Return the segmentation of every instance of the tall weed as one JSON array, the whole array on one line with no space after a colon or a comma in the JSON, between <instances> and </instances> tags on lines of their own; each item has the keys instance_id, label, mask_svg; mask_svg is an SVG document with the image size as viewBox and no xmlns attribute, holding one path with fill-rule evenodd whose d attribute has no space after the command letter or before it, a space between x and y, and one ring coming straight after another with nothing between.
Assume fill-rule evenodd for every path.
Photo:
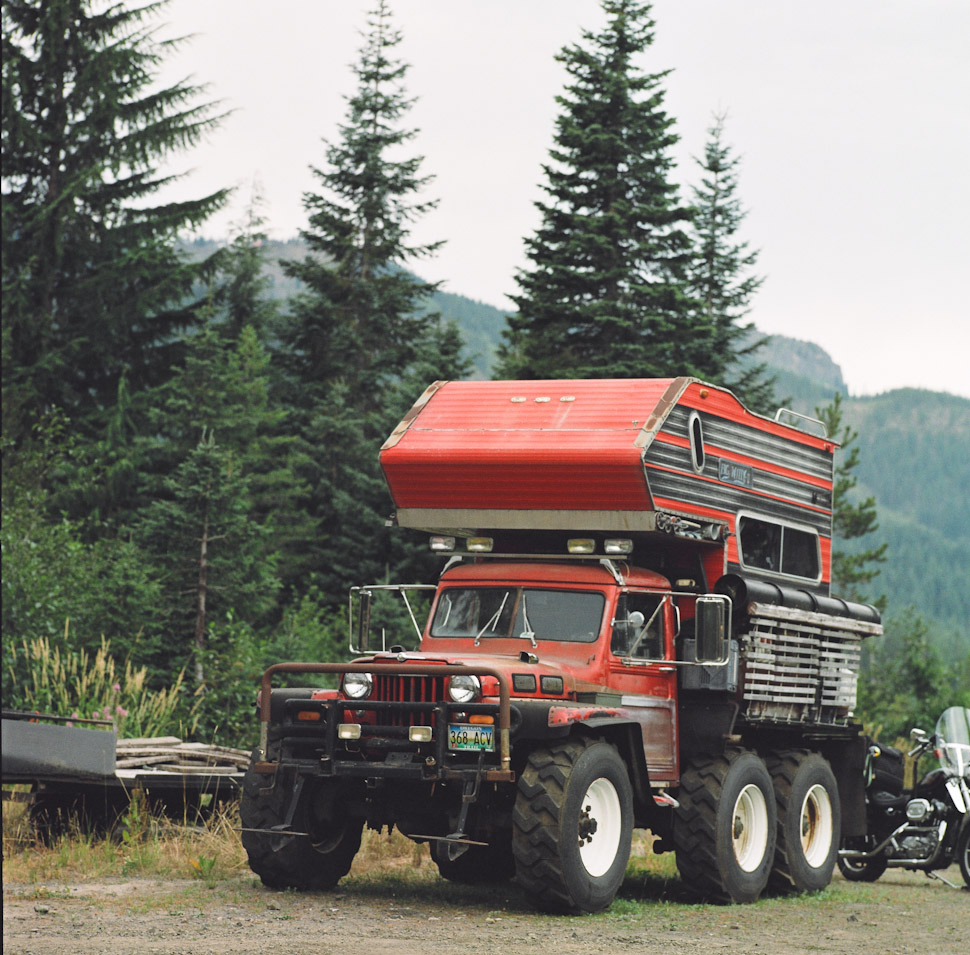
<instances>
[{"instance_id":1,"label":"tall weed","mask_svg":"<svg viewBox=\"0 0 970 955\"><path fill-rule=\"evenodd\" d=\"M93 657L85 649L69 653L52 644L48 636L22 640L21 646L13 648L10 671L28 674L16 687L15 704L24 710L48 713L67 718L103 720L111 723L121 737L145 737L165 735L178 731L179 735L190 735L196 727L198 702L188 703L183 670L169 687L158 690L148 687L146 667L135 667L129 658L120 663L111 654L110 642L103 637ZM67 642L69 626L69 620L65 624L64 642Z\"/></svg>"}]
</instances>

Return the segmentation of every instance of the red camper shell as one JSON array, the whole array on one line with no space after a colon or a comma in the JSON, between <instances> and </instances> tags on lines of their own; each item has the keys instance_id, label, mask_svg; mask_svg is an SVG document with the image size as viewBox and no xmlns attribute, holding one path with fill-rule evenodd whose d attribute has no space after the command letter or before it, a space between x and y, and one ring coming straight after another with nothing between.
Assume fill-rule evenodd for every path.
<instances>
[{"instance_id":1,"label":"red camper shell","mask_svg":"<svg viewBox=\"0 0 970 955\"><path fill-rule=\"evenodd\" d=\"M381 448L381 462L400 526L468 536L496 529L623 535L671 534L716 549L719 573L735 571L827 593L830 563L834 441L748 411L730 391L687 377L667 379L630 379L437 382L429 387Z\"/></svg>"}]
</instances>

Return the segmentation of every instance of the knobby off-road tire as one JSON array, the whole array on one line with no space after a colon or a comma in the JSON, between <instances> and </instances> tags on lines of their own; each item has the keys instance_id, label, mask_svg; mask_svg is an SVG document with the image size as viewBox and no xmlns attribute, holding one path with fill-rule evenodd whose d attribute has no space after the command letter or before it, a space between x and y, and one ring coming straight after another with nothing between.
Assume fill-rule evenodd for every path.
<instances>
[{"instance_id":1,"label":"knobby off-road tire","mask_svg":"<svg viewBox=\"0 0 970 955\"><path fill-rule=\"evenodd\" d=\"M624 878L631 847L633 812L632 789L624 762L613 745L594 739L573 739L533 752L519 780L513 815L513 850L517 881L536 904L546 911L577 913L602 911L611 904Z\"/></svg>"},{"instance_id":2,"label":"knobby off-road tire","mask_svg":"<svg viewBox=\"0 0 970 955\"><path fill-rule=\"evenodd\" d=\"M701 757L691 762L682 776L678 799L681 805L675 812L673 835L678 869L688 890L699 897L717 901L747 903L755 901L766 887L773 863L776 839L777 818L772 780L764 763L754 752L735 750L721 756Z\"/></svg>"},{"instance_id":3,"label":"knobby off-road tire","mask_svg":"<svg viewBox=\"0 0 970 955\"><path fill-rule=\"evenodd\" d=\"M508 881L515 875L515 864L512 852L510 834L497 836L486 846L471 846L455 860L448 860L448 844L443 842L432 843L432 856L442 877L453 882L466 885L497 883Z\"/></svg>"},{"instance_id":4,"label":"knobby off-road tire","mask_svg":"<svg viewBox=\"0 0 970 955\"><path fill-rule=\"evenodd\" d=\"M768 758L768 769L773 781L777 815L777 841L770 883L777 891L816 892L830 884L838 853L841 825L841 808L836 781L829 764L821 755L807 751L794 750L774 753Z\"/></svg>"},{"instance_id":5,"label":"knobby off-road tire","mask_svg":"<svg viewBox=\"0 0 970 955\"><path fill-rule=\"evenodd\" d=\"M308 833L308 836L242 831L242 842L249 858L250 867L267 887L278 889L291 888L309 890L331 889L349 870L360 845L363 820L349 818L342 808L335 784L330 781L307 779L301 791L289 828L295 833ZM268 830L285 823L292 796L295 777L284 770L279 773L275 786L267 793L260 791L271 786L274 776L257 774L250 768L244 777L239 816L244 829Z\"/></svg>"},{"instance_id":6,"label":"knobby off-road tire","mask_svg":"<svg viewBox=\"0 0 970 955\"><path fill-rule=\"evenodd\" d=\"M850 859L839 857L837 863L840 872L846 880L857 882L876 882L886 870L888 862L884 853L868 860ZM857 839L848 841L843 841L842 848L867 849L874 847L875 842L870 839L862 840Z\"/></svg>"}]
</instances>

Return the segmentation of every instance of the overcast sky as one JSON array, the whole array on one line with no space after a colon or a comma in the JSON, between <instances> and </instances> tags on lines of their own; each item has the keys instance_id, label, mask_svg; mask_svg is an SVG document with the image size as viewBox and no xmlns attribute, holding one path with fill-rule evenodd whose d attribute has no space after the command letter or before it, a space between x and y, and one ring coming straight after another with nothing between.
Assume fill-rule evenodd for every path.
<instances>
[{"instance_id":1,"label":"overcast sky","mask_svg":"<svg viewBox=\"0 0 970 955\"><path fill-rule=\"evenodd\" d=\"M666 109L678 122L677 181L691 185L714 112L727 111L726 139L742 157L740 197L748 212L743 234L760 253L759 272L767 277L750 314L759 329L817 342L839 363L853 396L912 386L970 396L970 58L970 2L965 0L656 0L656 40L641 62L647 72L672 70L666 81ZM425 156L423 171L436 177L426 194L440 203L415 229L415 242L447 240L442 252L418 269L428 280L443 280L445 289L508 309L516 270L526 265L522 239L536 229L541 165L547 158L564 72L553 55L604 23L598 0L390 0L396 26L404 33L399 56L409 64L407 91L418 99L406 122L420 131L411 153ZM371 0L173 0L163 13L162 37L196 34L164 67L167 81L190 74L234 112L206 144L178 158L178 168L193 171L178 188L186 198L231 184L239 188L233 207L205 229L208 237L223 238L258 183L271 236L290 239L305 223L301 194L315 186L308 166L325 164L323 140L337 138Z\"/></svg>"}]
</instances>

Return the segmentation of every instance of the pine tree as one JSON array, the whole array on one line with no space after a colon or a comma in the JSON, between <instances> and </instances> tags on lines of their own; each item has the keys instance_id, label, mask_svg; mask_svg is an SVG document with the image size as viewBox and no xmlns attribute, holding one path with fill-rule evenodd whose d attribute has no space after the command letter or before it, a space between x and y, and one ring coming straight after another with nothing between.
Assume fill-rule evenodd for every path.
<instances>
[{"instance_id":1,"label":"pine tree","mask_svg":"<svg viewBox=\"0 0 970 955\"><path fill-rule=\"evenodd\" d=\"M263 547L265 529L252 518L249 481L234 453L219 445L213 432L204 430L199 441L164 483L165 496L156 497L138 518L134 536L153 559L165 592L158 614L176 640L166 648L167 659L178 669L191 657L197 686L205 682L203 663L210 623L232 611L244 619L257 620L273 608L278 587L272 559L268 559Z\"/></svg>"},{"instance_id":2,"label":"pine tree","mask_svg":"<svg viewBox=\"0 0 970 955\"><path fill-rule=\"evenodd\" d=\"M275 332L278 319L279 303L267 294L271 281L264 270L268 241L265 219L261 211L263 200L255 188L242 221L236 226L229 245L219 263L218 283L214 293L215 304L221 309L222 331L230 340L238 339L244 327L252 327L256 331L260 340L265 343L268 334Z\"/></svg>"},{"instance_id":3,"label":"pine tree","mask_svg":"<svg viewBox=\"0 0 970 955\"><path fill-rule=\"evenodd\" d=\"M78 427L112 406L123 374L135 391L166 373L178 348L177 332L192 321L192 309L185 306L202 266L187 264L174 247L178 232L199 225L226 201L222 190L198 200L151 205L153 196L174 177L160 172L160 165L174 153L196 143L219 122L213 104L193 105L203 88L183 81L160 90L155 84L158 68L171 43L157 41L149 24L166 0L131 9L118 2L101 10L90 0L3 0L2 129L3 174L2 267L5 408L59 407L68 411Z\"/></svg>"},{"instance_id":4,"label":"pine tree","mask_svg":"<svg viewBox=\"0 0 970 955\"><path fill-rule=\"evenodd\" d=\"M678 138L663 106L665 73L644 73L636 63L654 39L650 4L629 0L602 0L608 23L601 33L583 32L584 45L566 46L557 58L569 72L569 85L557 101L561 107L550 163L544 166L546 200L536 204L542 215L540 227L525 244L532 267L517 276L520 293L513 297L519 313L511 317L500 354L499 375L510 377L651 377L706 373L703 360L708 337L692 327L693 305L686 285L692 246L686 230L692 212L679 202L677 185L669 179L674 165L670 152Z\"/></svg>"},{"instance_id":5,"label":"pine tree","mask_svg":"<svg viewBox=\"0 0 970 955\"><path fill-rule=\"evenodd\" d=\"M739 159L723 141L724 115L718 115L709 131L703 161L697 160L702 172L701 186L693 186L695 212L693 223L694 255L690 270L690 292L699 304L699 320L710 332L704 340L705 353L695 358L710 380L730 388L753 410L768 412L776 406L772 379L766 377L766 365L757 361L757 352L766 342L749 322L744 322L751 299L764 280L751 272L757 261L758 253L736 238L745 214L737 197Z\"/></svg>"},{"instance_id":6,"label":"pine tree","mask_svg":"<svg viewBox=\"0 0 970 955\"><path fill-rule=\"evenodd\" d=\"M369 18L367 38L354 71L358 82L357 92L349 98L346 122L340 126L340 140L327 146L327 168L312 170L323 191L303 195L310 226L300 234L313 254L301 261L283 263L284 270L307 288L294 304L290 341L301 384L324 390L339 380L356 392L355 404L376 407L384 385L397 379L413 360L432 322L419 308L436 287L404 271L409 263L433 254L442 244L409 245L410 223L437 205L415 197L430 181L419 174L422 157L396 159L391 156L415 137L417 131L400 127L400 122L412 104L402 87L408 66L392 56L402 37L392 26L387 0L380 0Z\"/></svg>"},{"instance_id":7,"label":"pine tree","mask_svg":"<svg viewBox=\"0 0 970 955\"><path fill-rule=\"evenodd\" d=\"M884 637L865 646L865 664L860 680L857 713L868 731L887 743L904 736L916 725L930 732L941 712L949 706L970 706L970 652L944 658L931 640L929 626L912 606L886 622Z\"/></svg>"},{"instance_id":8,"label":"pine tree","mask_svg":"<svg viewBox=\"0 0 970 955\"><path fill-rule=\"evenodd\" d=\"M879 526L875 498L871 496L859 499L855 492L859 481L855 473L859 460L859 450L855 443L859 433L843 422L842 396L836 393L831 404L823 408L815 408L815 414L823 423L829 436L840 443L841 460L835 465L833 497L833 546L831 580L832 592L851 600L865 600L868 587L879 573L879 564L885 562L888 543L883 543L874 547L855 547L852 543L877 531ZM880 606L885 606L885 597L873 601Z\"/></svg>"},{"instance_id":9,"label":"pine tree","mask_svg":"<svg viewBox=\"0 0 970 955\"><path fill-rule=\"evenodd\" d=\"M427 310L427 299L437 286L414 277L407 268L437 250L439 243L420 245L409 242L412 223L436 204L418 197L430 180L420 175L421 157L400 158L401 150L417 133L401 124L412 102L404 91L407 65L393 57L402 35L392 27L388 4L380 0L368 19L368 32L354 71L357 81L338 140L326 148L326 168L313 170L322 191L303 196L309 225L301 234L312 252L304 261L283 264L286 272L303 283L282 333L286 400L294 405L294 424L299 436L300 474L309 489L306 512L319 530L305 539L284 570L284 581L305 587L308 580L319 586L326 600L337 604L345 599L347 585L393 574L391 546L384 523L390 506L378 465L378 448L409 406L434 378L460 377L468 368L454 347L455 332Z\"/></svg>"}]
</instances>

